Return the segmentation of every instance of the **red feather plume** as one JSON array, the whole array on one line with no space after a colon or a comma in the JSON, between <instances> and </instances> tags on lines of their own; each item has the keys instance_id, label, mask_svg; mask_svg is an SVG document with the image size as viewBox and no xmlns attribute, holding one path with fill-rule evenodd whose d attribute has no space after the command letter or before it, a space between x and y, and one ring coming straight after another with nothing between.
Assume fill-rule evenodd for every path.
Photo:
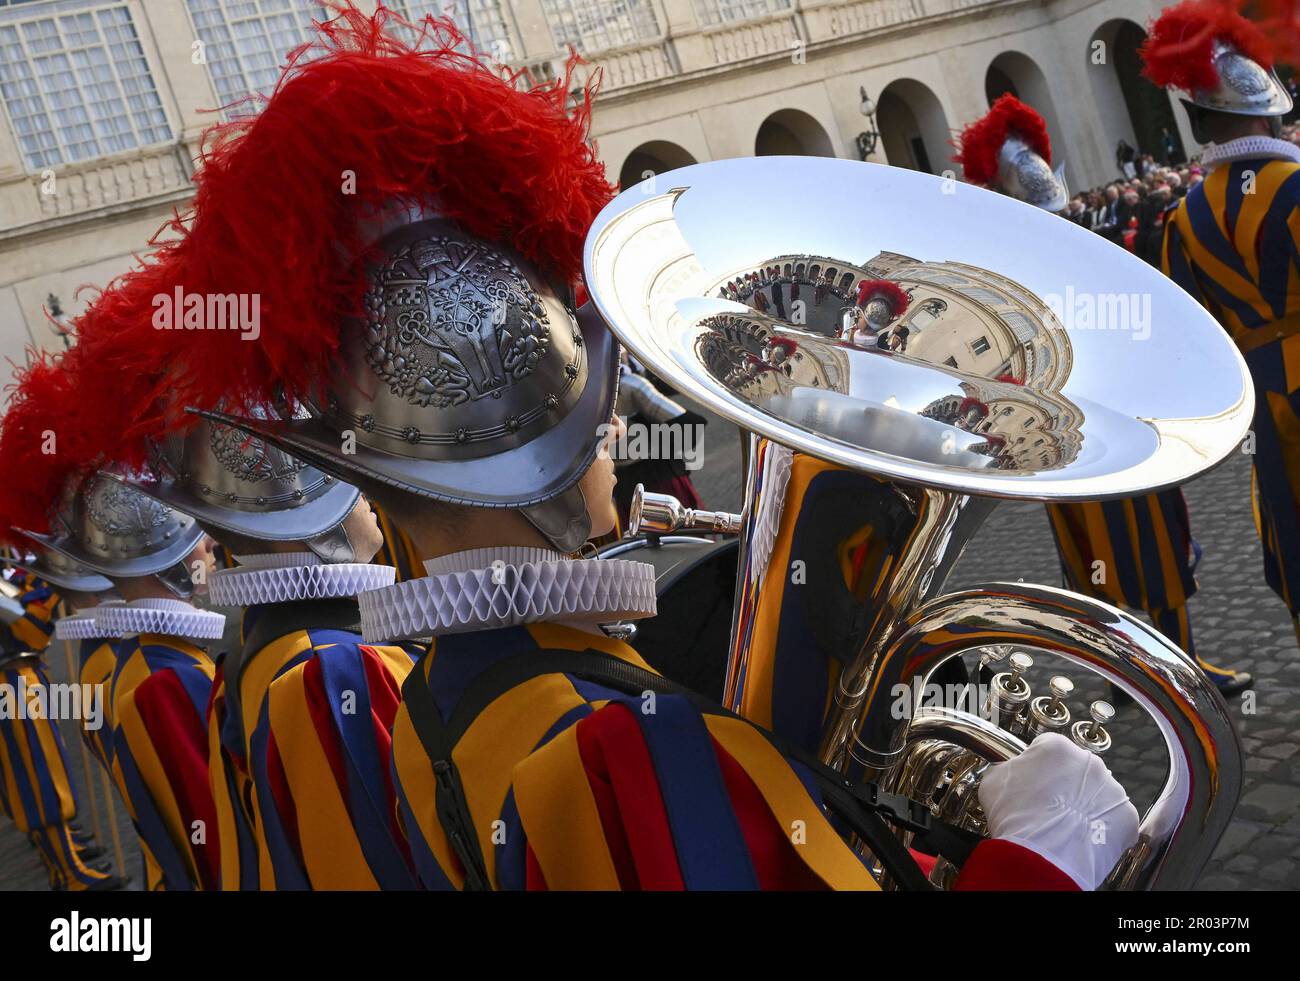
<instances>
[{"instance_id":1,"label":"red feather plume","mask_svg":"<svg viewBox=\"0 0 1300 981\"><path fill-rule=\"evenodd\" d=\"M11 525L42 532L48 530L48 511L59 499L65 483L109 462L135 469L145 462L147 443L187 420L168 396L169 373L157 367L158 357L141 359L132 369L114 370L99 353L115 339L148 331L154 296L166 291L176 278L175 265L164 255L113 281L71 325L78 336L94 338L98 343L79 343L59 355L30 352L28 365L16 371L10 403L0 424L0 470L7 478L0 482L0 535L7 535Z\"/></svg>"},{"instance_id":2,"label":"red feather plume","mask_svg":"<svg viewBox=\"0 0 1300 981\"><path fill-rule=\"evenodd\" d=\"M894 317L901 316L906 310L910 302L910 297L903 289L894 282L889 280L863 280L858 284L857 303L859 307L863 306L871 299L878 296L886 300Z\"/></svg>"},{"instance_id":3,"label":"red feather plume","mask_svg":"<svg viewBox=\"0 0 1300 981\"><path fill-rule=\"evenodd\" d=\"M1240 4L1231 0L1186 0L1163 11L1150 27L1147 37L1139 51L1144 63L1143 74L1157 86L1170 86L1189 91L1216 86L1219 79L1212 59L1213 43L1216 39L1233 44L1240 52L1268 69L1273 65L1272 46L1262 29L1237 12Z\"/></svg>"},{"instance_id":4,"label":"red feather plume","mask_svg":"<svg viewBox=\"0 0 1300 981\"><path fill-rule=\"evenodd\" d=\"M507 244L563 283L579 279L586 231L613 192L587 138L592 89L585 88L575 110L569 110L571 76L525 91L520 76L503 77L475 56L450 20L428 18L418 30L383 7L367 16L349 2L332 5L337 17L319 26L316 40L289 55L289 66L258 117L214 126L206 135L192 212L166 224L138 268L111 283L72 325L78 343L65 355L38 358L17 376L17 388L0 430L0 535L11 525L47 531L47 512L68 480L108 463L137 468L146 461L148 442L193 424L183 408L265 403L273 393L301 399L329 374L344 322L361 313L367 248L359 219L392 204L429 205L473 234ZM239 330L157 330L154 317L180 289L185 296L243 295L259 301L259 337L246 341ZM56 434L57 453L40 452L48 431Z\"/></svg>"},{"instance_id":5,"label":"red feather plume","mask_svg":"<svg viewBox=\"0 0 1300 981\"><path fill-rule=\"evenodd\" d=\"M1051 166L1051 145L1045 121L1038 112L1009 93L998 98L985 116L964 128L957 140L957 152L953 159L962 166L967 181L984 186L996 185L998 177L998 156L1008 136L1014 134L1023 140Z\"/></svg>"},{"instance_id":6,"label":"red feather plume","mask_svg":"<svg viewBox=\"0 0 1300 981\"><path fill-rule=\"evenodd\" d=\"M449 19L426 18L418 29L383 7L368 15L349 3L330 4L337 16L317 26L317 38L290 54L288 66L258 116L214 126L205 136L192 213L169 223L178 240L163 247L175 282L187 296L239 295L258 303L259 336L246 340L240 330L158 330L137 318L130 329L81 329L81 343L94 349L97 359L124 372L161 363L150 385L181 407L264 403L277 392L297 401L318 393L315 386L330 375L344 323L363 314L364 270L370 247L362 219L394 205L430 207L474 235L506 244L566 285L580 278L585 232L614 193L587 137L592 90L584 87L575 109L570 108L573 61L564 77L534 88L479 59Z\"/></svg>"},{"instance_id":7,"label":"red feather plume","mask_svg":"<svg viewBox=\"0 0 1300 981\"><path fill-rule=\"evenodd\" d=\"M1300 0L1262 0L1259 5L1260 17L1259 26L1269 40L1274 51L1275 59L1293 66L1300 64Z\"/></svg>"}]
</instances>

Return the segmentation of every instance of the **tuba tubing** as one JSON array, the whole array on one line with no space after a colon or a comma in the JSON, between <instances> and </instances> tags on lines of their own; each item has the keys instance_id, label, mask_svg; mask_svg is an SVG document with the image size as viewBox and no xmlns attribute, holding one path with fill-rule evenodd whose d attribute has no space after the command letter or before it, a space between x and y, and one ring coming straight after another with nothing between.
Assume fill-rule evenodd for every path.
<instances>
[{"instance_id":1,"label":"tuba tubing","mask_svg":"<svg viewBox=\"0 0 1300 981\"><path fill-rule=\"evenodd\" d=\"M1140 821L1139 844L1115 872L1110 885L1138 889L1191 889L1230 821L1242 785L1242 748L1223 699L1192 659L1156 631L1115 607L1063 589L1025 583L994 583L939 597L925 604L901 625L872 665L867 693L854 727L849 756L868 770L882 773L903 757L908 745L921 738L944 739L996 760L1016 751L1013 741L995 736L993 727L972 715L919 708L913 701L910 712L898 713L892 706L901 685L914 694L938 666L972 648L1003 645L1042 648L1102 676L1136 700L1160 728L1170 766L1160 793Z\"/></svg>"}]
</instances>

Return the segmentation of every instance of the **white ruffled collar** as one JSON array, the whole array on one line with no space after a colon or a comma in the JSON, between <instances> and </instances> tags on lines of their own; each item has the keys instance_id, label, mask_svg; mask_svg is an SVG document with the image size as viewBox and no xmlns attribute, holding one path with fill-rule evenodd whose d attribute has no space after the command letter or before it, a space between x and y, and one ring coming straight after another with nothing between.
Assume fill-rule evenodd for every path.
<instances>
[{"instance_id":1,"label":"white ruffled collar","mask_svg":"<svg viewBox=\"0 0 1300 981\"><path fill-rule=\"evenodd\" d=\"M425 561L427 576L358 595L363 639L368 643L384 643L399 640L492 629L536 622L556 622L577 626L643 618L656 615L654 567L644 563L618 559L570 559L562 553L543 548L503 547L463 551Z\"/></svg>"},{"instance_id":2,"label":"white ruffled collar","mask_svg":"<svg viewBox=\"0 0 1300 981\"><path fill-rule=\"evenodd\" d=\"M221 606L241 606L333 598L351 598L365 592L391 586L396 578L394 567L364 563L325 564L311 552L263 554L237 558L239 567L214 572L208 578L208 596L211 603Z\"/></svg>"},{"instance_id":3,"label":"white ruffled collar","mask_svg":"<svg viewBox=\"0 0 1300 981\"><path fill-rule=\"evenodd\" d=\"M1300 147L1288 141L1261 135L1253 135L1225 142L1221 144L1210 144L1200 155L1201 165L1208 169L1224 164L1246 159L1277 159L1300 162Z\"/></svg>"},{"instance_id":4,"label":"white ruffled collar","mask_svg":"<svg viewBox=\"0 0 1300 981\"><path fill-rule=\"evenodd\" d=\"M60 619L55 623L54 632L56 639L67 640L108 639L114 635L106 633L96 620L97 614L104 609L125 605L123 600L112 600L98 606L82 610L77 613Z\"/></svg>"},{"instance_id":5,"label":"white ruffled collar","mask_svg":"<svg viewBox=\"0 0 1300 981\"><path fill-rule=\"evenodd\" d=\"M96 608L95 620L97 627L107 636L118 637L150 633L189 639L217 639L223 636L225 625L225 615L198 609L188 602L172 599L151 598L138 600L123 604Z\"/></svg>"}]
</instances>

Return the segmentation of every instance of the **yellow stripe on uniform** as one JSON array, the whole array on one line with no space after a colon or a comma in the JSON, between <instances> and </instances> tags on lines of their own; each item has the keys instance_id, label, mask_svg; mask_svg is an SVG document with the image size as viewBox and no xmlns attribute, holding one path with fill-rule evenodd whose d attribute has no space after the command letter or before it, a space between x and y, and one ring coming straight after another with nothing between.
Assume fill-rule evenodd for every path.
<instances>
[{"instance_id":1,"label":"yellow stripe on uniform","mask_svg":"<svg viewBox=\"0 0 1300 981\"><path fill-rule=\"evenodd\" d=\"M576 726L570 726L514 768L515 801L528 842L543 871L548 889L617 891L620 884L588 777L581 759Z\"/></svg>"},{"instance_id":2,"label":"yellow stripe on uniform","mask_svg":"<svg viewBox=\"0 0 1300 981\"><path fill-rule=\"evenodd\" d=\"M333 829L351 828L352 821L345 802L334 790L336 781L310 712L304 682L305 664L299 664L274 681L267 692L269 722L281 759L293 763L284 767L284 775L297 808L311 810L311 821L298 821L296 827L303 861L314 889L374 889L378 887L356 835L348 833L336 834ZM269 856L269 849L261 848L262 854Z\"/></svg>"},{"instance_id":3,"label":"yellow stripe on uniform","mask_svg":"<svg viewBox=\"0 0 1300 981\"><path fill-rule=\"evenodd\" d=\"M804 832L804 839L794 846L795 853L828 887L838 890L879 890L879 886L832 827L790 765L763 735L743 720L705 714L704 720L711 734L740 765L757 786L777 822L793 840L796 829Z\"/></svg>"}]
</instances>

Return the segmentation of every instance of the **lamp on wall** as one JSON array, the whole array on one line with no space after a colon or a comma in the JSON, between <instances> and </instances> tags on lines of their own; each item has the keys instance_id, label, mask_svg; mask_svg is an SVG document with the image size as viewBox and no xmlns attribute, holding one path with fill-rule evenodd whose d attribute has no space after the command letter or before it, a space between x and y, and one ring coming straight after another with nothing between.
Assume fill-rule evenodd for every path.
<instances>
[{"instance_id":1,"label":"lamp on wall","mask_svg":"<svg viewBox=\"0 0 1300 981\"><path fill-rule=\"evenodd\" d=\"M856 142L861 159L865 161L874 153L880 135L876 127L875 121L876 105L867 93L864 87L860 87L860 111L867 120L867 129L857 135Z\"/></svg>"},{"instance_id":2,"label":"lamp on wall","mask_svg":"<svg viewBox=\"0 0 1300 981\"><path fill-rule=\"evenodd\" d=\"M59 297L51 292L47 297L46 303L47 323L53 333L62 340L65 349L70 348L70 332L65 323L65 315Z\"/></svg>"}]
</instances>

